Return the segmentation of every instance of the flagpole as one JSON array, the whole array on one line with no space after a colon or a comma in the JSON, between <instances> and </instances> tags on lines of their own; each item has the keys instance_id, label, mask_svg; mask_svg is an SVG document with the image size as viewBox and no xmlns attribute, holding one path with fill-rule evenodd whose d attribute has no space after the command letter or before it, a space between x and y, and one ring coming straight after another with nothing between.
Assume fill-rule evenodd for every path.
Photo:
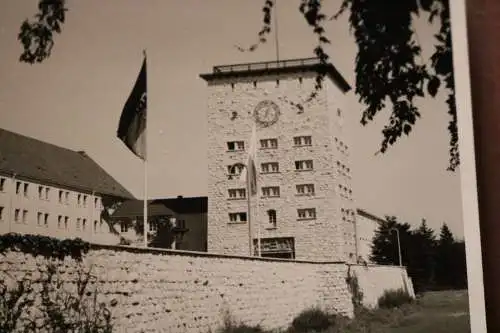
<instances>
[{"instance_id":1,"label":"flagpole","mask_svg":"<svg viewBox=\"0 0 500 333\"><path fill-rule=\"evenodd\" d=\"M253 246L252 236L251 217L251 199L250 201L251 194L251 190L249 173L250 173L249 167L249 163L247 161L246 170L246 183L247 191L246 189L247 194L248 218L247 216L248 221L248 225L249 231L248 229L249 235L249 256L253 256L253 250L252 252Z\"/></svg>"},{"instance_id":2,"label":"flagpole","mask_svg":"<svg viewBox=\"0 0 500 333\"><path fill-rule=\"evenodd\" d=\"M144 190L143 213L143 223L144 231L143 229L144 237L144 247L148 247L148 204L147 206L148 198L148 187L147 158L147 116L146 118L146 122L144 134L145 147L144 160ZM147 57L146 53L146 49L143 50L144 61L146 62ZM147 105L146 107L146 113L147 111ZM149 95L148 98L149 100Z\"/></svg>"}]
</instances>

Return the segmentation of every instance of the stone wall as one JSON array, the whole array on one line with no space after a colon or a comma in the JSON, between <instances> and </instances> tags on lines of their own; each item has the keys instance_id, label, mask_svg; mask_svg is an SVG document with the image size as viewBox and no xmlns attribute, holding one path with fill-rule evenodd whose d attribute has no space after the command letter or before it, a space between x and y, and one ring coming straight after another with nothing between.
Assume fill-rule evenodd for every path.
<instances>
[{"instance_id":1,"label":"stone wall","mask_svg":"<svg viewBox=\"0 0 500 333\"><path fill-rule=\"evenodd\" d=\"M260 324L267 328L286 327L299 312L315 305L326 310L352 316L353 310L350 292L346 282L349 266L343 263L318 263L271 259L261 259L188 252L94 245L80 265L85 269L89 269L97 277L94 285L101 293L101 300L110 305L115 325L116 332L204 332L213 331L223 323L224 313L229 313L232 317L251 325ZM394 267L369 267L354 267L362 287L370 302L378 297L384 289L402 288L401 269ZM31 273L31 281L37 281L47 264L47 259L18 252L5 252L0 264L0 280L18 280ZM76 280L78 264L71 259L56 262L63 280L70 282Z\"/></svg>"}]
</instances>

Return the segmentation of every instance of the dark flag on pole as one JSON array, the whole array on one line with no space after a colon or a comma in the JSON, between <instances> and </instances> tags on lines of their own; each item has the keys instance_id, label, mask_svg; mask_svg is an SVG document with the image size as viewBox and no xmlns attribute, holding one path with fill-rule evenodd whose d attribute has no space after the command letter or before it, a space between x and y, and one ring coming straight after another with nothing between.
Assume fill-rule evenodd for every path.
<instances>
[{"instance_id":1,"label":"dark flag on pole","mask_svg":"<svg viewBox=\"0 0 500 333\"><path fill-rule=\"evenodd\" d=\"M146 159L146 142L147 88L146 61L145 56L143 62L139 75L131 92L123 108L118 127L117 136L135 155L145 161Z\"/></svg>"}]
</instances>

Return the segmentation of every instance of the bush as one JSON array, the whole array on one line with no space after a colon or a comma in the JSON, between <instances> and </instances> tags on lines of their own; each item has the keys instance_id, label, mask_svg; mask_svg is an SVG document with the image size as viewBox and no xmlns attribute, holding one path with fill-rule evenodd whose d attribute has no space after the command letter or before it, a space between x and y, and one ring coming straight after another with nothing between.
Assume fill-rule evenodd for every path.
<instances>
[{"instance_id":1,"label":"bush","mask_svg":"<svg viewBox=\"0 0 500 333\"><path fill-rule=\"evenodd\" d=\"M264 331L260 326L249 326L245 324L232 324L230 325L226 325L221 329L217 332L222 333L266 333L265 329Z\"/></svg>"},{"instance_id":2,"label":"bush","mask_svg":"<svg viewBox=\"0 0 500 333\"><path fill-rule=\"evenodd\" d=\"M293 321L291 325L290 331L296 333L305 333L313 331L322 331L328 329L336 324L335 316L327 314L320 309L316 308L311 308L300 313Z\"/></svg>"},{"instance_id":3,"label":"bush","mask_svg":"<svg viewBox=\"0 0 500 333\"><path fill-rule=\"evenodd\" d=\"M413 298L406 292L402 288L397 290L386 290L382 296L378 300L378 306L381 308L385 308L389 309L391 308L400 307L405 304L413 303Z\"/></svg>"}]
</instances>

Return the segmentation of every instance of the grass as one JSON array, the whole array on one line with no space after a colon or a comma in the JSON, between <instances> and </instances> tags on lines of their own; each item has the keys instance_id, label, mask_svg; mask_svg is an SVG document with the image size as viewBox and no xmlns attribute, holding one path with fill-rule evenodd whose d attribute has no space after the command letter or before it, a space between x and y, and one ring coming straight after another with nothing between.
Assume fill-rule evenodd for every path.
<instances>
[{"instance_id":1,"label":"grass","mask_svg":"<svg viewBox=\"0 0 500 333\"><path fill-rule=\"evenodd\" d=\"M463 333L470 333L470 327L468 297L467 292L463 291L449 291L445 292L436 292L426 293L418 302L419 309L410 315L401 318L397 326L387 330L387 333L442 333L446 332Z\"/></svg>"},{"instance_id":2,"label":"grass","mask_svg":"<svg viewBox=\"0 0 500 333\"><path fill-rule=\"evenodd\" d=\"M306 310L294 320L289 329L288 333L413 333L470 333L468 298L467 291L443 291L425 293L422 297L409 304L405 304L395 308L381 308L374 310L359 309L355 319L351 320L333 315L320 314L316 309ZM226 333L272 333L258 327L254 328L243 325L229 325L220 331ZM332 327L317 330L324 324L325 320L336 324ZM306 325L311 328L316 325L316 330L304 329ZM329 315L330 319L324 317Z\"/></svg>"}]
</instances>

